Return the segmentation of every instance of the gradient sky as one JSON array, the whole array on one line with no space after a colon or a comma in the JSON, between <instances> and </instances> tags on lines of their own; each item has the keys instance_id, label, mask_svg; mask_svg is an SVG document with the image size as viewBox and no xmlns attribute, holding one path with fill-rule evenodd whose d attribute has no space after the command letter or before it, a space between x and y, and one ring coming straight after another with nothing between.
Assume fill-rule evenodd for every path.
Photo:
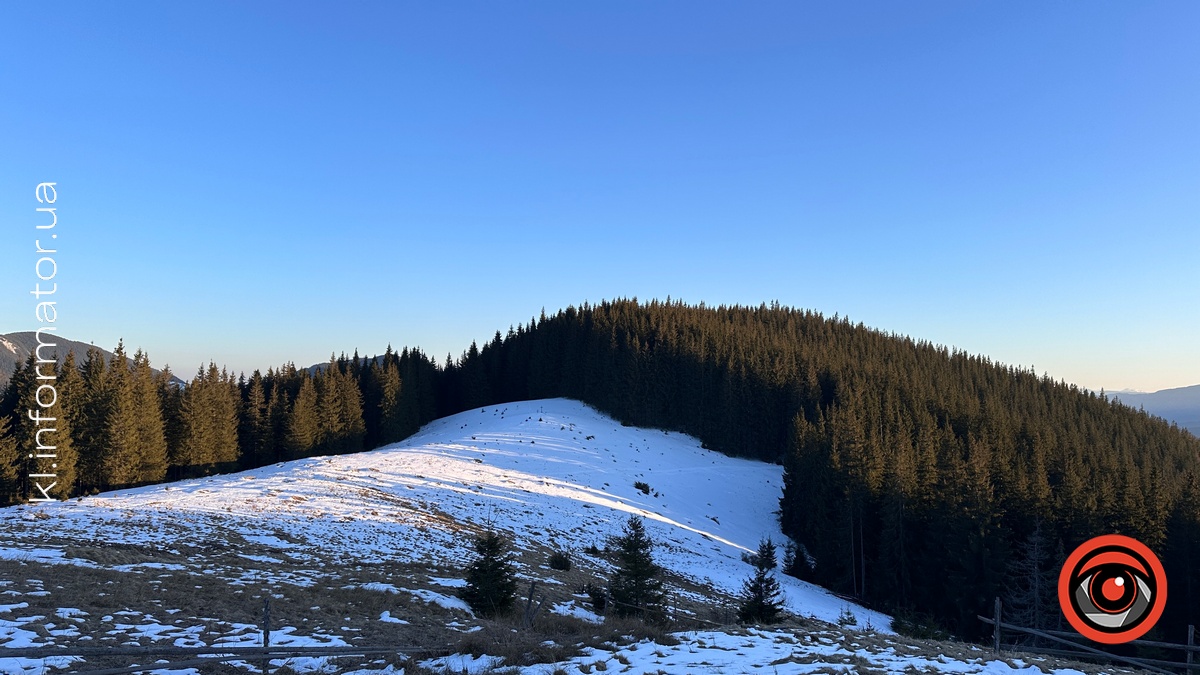
<instances>
[{"instance_id":1,"label":"gradient sky","mask_svg":"<svg viewBox=\"0 0 1200 675\"><path fill-rule=\"evenodd\" d=\"M35 183L58 182L61 334L110 348L121 338L187 377L209 358L236 371L324 361L332 351L379 353L388 345L417 345L440 360L546 310L619 296L755 305L773 300L967 350L1092 388L1155 390L1200 382L1200 2L968 2L926 2L146 3L0 3L0 333L34 329Z\"/></svg>"}]
</instances>

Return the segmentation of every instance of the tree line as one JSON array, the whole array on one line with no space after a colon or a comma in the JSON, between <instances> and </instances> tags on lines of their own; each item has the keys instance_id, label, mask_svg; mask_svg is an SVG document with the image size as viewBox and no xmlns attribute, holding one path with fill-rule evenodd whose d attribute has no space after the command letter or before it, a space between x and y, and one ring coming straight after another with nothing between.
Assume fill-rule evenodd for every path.
<instances>
[{"instance_id":1,"label":"tree line","mask_svg":"<svg viewBox=\"0 0 1200 675\"><path fill-rule=\"evenodd\" d=\"M781 463L785 470L779 513L784 532L798 544L789 562L790 572L902 618L973 637L984 629L976 618L1000 595L1011 617L1032 626L1051 627L1058 621L1057 574L1067 554L1083 541L1100 534L1121 533L1142 540L1162 557L1171 588L1158 634L1179 640L1187 625L1200 622L1200 441L1182 429L1099 394L982 357L811 312L773 305L734 307L623 300L566 309L495 337L443 370L446 412L512 400L564 396L582 400L627 423L682 431L727 454Z\"/></svg>"},{"instance_id":2,"label":"tree line","mask_svg":"<svg viewBox=\"0 0 1200 675\"><path fill-rule=\"evenodd\" d=\"M1057 622L1056 572L1070 550L1092 536L1113 532L1139 538L1161 556L1171 585L1166 612L1158 625L1163 638L1200 618L1200 441L1182 429L1094 392L979 356L778 304L750 307L616 300L540 316L438 365L416 349L375 358L339 357L313 372L288 366L236 379L211 363L182 389L151 373L146 355L64 362L58 372L71 448L77 458L72 494L266 464L313 454L351 452L399 440L435 417L502 402L561 396L582 400L626 423L686 432L716 451L783 464L782 529L795 543L786 561L791 572L912 622L929 623L968 637L983 629L975 617L1001 595L1009 616L1034 627ZM32 363L25 363L0 399L0 493L22 498L20 460L33 440L23 416L31 393Z\"/></svg>"},{"instance_id":3,"label":"tree line","mask_svg":"<svg viewBox=\"0 0 1200 675\"><path fill-rule=\"evenodd\" d=\"M292 364L237 378L212 363L200 368L189 383L181 387L169 369L153 372L148 356L139 350L130 358L120 343L107 363L101 350L91 349L80 364L72 352L60 363L39 363L33 353L14 374L0 397L0 499L13 504L30 498L26 460L41 446L54 445L57 496L66 498L108 490L251 468L309 456L357 452L403 439L435 417L436 366L418 350L388 351L377 359L333 358L321 368L299 369ZM42 424L43 436L26 411L35 409L39 377L53 378L58 395L53 429Z\"/></svg>"}]
</instances>

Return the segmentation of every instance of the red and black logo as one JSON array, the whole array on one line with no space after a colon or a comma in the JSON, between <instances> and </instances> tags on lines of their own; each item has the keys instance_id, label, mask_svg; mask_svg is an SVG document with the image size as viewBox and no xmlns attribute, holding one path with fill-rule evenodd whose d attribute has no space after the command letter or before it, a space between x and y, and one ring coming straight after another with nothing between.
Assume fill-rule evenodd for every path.
<instances>
[{"instance_id":1,"label":"red and black logo","mask_svg":"<svg viewBox=\"0 0 1200 675\"><path fill-rule=\"evenodd\" d=\"M1163 613L1167 592L1167 582L1161 562L1147 547L1137 540L1119 535L1104 535L1087 541L1070 554L1060 573L1058 589L1062 611L1070 623L1079 633L1094 641L1109 644L1124 643L1141 637L1153 627Z\"/></svg>"}]
</instances>

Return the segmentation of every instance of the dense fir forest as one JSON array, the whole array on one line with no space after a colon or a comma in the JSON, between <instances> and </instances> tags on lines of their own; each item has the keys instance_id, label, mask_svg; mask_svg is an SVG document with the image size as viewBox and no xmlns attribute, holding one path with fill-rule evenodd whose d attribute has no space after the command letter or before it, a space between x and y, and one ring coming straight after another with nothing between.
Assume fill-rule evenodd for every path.
<instances>
[{"instance_id":1,"label":"dense fir forest","mask_svg":"<svg viewBox=\"0 0 1200 675\"><path fill-rule=\"evenodd\" d=\"M1116 531L1142 540L1162 557L1169 581L1167 610L1152 636L1180 641L1185 625L1200 623L1200 440L1170 424L1076 387L932 344L777 305L754 308L615 301L541 316L439 365L415 349L368 359L342 356L313 371L287 366L236 378L211 363L182 388L171 383L169 372L154 374L144 353L128 357L121 345L107 367L97 351L80 363L69 357L55 372L64 416L58 427L59 477L75 494L264 465L305 456L359 451L402 439L435 417L506 401L563 396L582 400L626 423L682 431L727 454L783 463L786 475L779 513L784 532L799 545L790 572L903 618L932 623L964 636L977 635L994 596L1005 598L1008 619L1024 625L1058 628L1057 574L1065 555L1091 536ZM25 415L36 389L37 362L31 356L0 397L0 495L27 498L23 463L37 432Z\"/></svg>"}]
</instances>

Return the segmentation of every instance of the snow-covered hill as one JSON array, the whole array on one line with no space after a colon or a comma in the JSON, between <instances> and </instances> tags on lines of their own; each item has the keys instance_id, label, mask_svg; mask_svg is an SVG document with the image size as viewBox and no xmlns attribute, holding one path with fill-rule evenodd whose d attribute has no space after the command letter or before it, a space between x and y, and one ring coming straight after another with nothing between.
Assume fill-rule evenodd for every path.
<instances>
[{"instance_id":1,"label":"snow-covered hill","mask_svg":"<svg viewBox=\"0 0 1200 675\"><path fill-rule=\"evenodd\" d=\"M576 557L587 557L583 549L617 535L629 513L644 516L651 536L657 541L656 560L669 571L734 594L752 569L740 558L766 536L784 541L774 515L781 489L781 467L705 451L693 437L624 426L579 402L557 399L517 403L469 411L433 422L416 435L400 443L367 453L300 460L237 474L115 492L60 504L22 507L0 513L4 530L51 531L82 540L161 547L209 547L214 542L252 542L273 550L277 557L303 563L321 563L332 554L339 560L416 559L454 566L470 556L470 538L462 533L491 519L498 529L511 533L517 548L551 547L573 550ZM820 588L784 577L789 610L833 622L849 605ZM853 606L858 621L884 630L889 626L889 617ZM650 486L649 495L633 486L639 481ZM291 577L304 584L304 571L294 571Z\"/></svg>"},{"instance_id":2,"label":"snow-covered hill","mask_svg":"<svg viewBox=\"0 0 1200 675\"><path fill-rule=\"evenodd\" d=\"M63 503L28 505L0 511L0 647L93 643L205 645L254 643L262 597L273 601L273 644L439 643L447 632L472 633L482 625L452 593L470 551L471 535L487 523L513 537L523 579L539 581L552 612L596 620L578 587L586 580L604 581L612 566L601 550L630 514L642 515L656 545L655 558L669 573L669 588L679 619L703 619L712 602L728 604L752 569L741 557L766 536L783 542L774 514L781 489L781 468L704 450L694 438L663 431L626 427L578 402L556 398L473 410L433 422L407 441L366 453L300 460L237 474L121 491ZM831 624L852 615L858 628L888 634L890 618L844 601L817 587L780 575L789 611ZM575 563L570 574L549 569L545 556L551 550L569 550ZM20 672L17 660L4 659L0 648L0 672ZM759 650L766 658L782 647L777 635ZM19 664L27 672L41 672L41 661ZM955 660L955 672L978 672ZM772 672L792 672L779 662Z\"/></svg>"}]
</instances>

